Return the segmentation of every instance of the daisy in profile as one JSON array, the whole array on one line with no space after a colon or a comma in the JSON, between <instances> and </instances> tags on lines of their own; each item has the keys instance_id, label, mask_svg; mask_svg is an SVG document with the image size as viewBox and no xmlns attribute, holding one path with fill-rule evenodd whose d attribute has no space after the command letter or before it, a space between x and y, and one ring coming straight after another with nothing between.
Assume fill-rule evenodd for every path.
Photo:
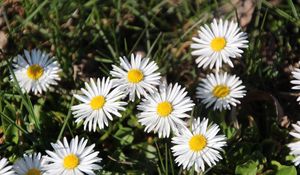
<instances>
[{"instance_id":1,"label":"daisy in profile","mask_svg":"<svg viewBox=\"0 0 300 175\"><path fill-rule=\"evenodd\" d=\"M12 166L10 166L9 167L8 162L6 158L2 158L1 160L0 158L0 175L15 175L15 173L12 169Z\"/></svg>"},{"instance_id":2,"label":"daisy in profile","mask_svg":"<svg viewBox=\"0 0 300 175\"><path fill-rule=\"evenodd\" d=\"M102 168L98 165L101 161L101 158L97 157L99 152L94 151L95 144L88 146L87 145L88 140L83 138L79 141L77 136L71 140L70 145L65 137L62 142L60 141L51 144L54 150L55 151L51 151L47 150L46 152L49 156L44 156L43 169L46 174L53 175L82 175L84 174L95 175L95 171Z\"/></svg>"},{"instance_id":3,"label":"daisy in profile","mask_svg":"<svg viewBox=\"0 0 300 175\"><path fill-rule=\"evenodd\" d=\"M18 175L41 175L43 174L41 168L42 157L40 153L35 153L29 155L25 154L22 159L17 160L13 166L13 167L15 171Z\"/></svg>"},{"instance_id":4,"label":"daisy in profile","mask_svg":"<svg viewBox=\"0 0 300 175\"><path fill-rule=\"evenodd\" d=\"M230 22L226 20L225 21L221 20L217 21L218 20L214 19L210 26L206 25L205 26L201 26L198 32L198 37L192 37L193 42L190 47L193 49L192 54L193 56L197 56L196 63L199 65L197 66L205 68L209 66L211 70L214 66L218 70L222 65L223 62L229 64L229 66L234 67L231 58L241 57L243 51L242 49L248 47L247 34L241 31L241 30L238 26L238 24L232 21Z\"/></svg>"},{"instance_id":5,"label":"daisy in profile","mask_svg":"<svg viewBox=\"0 0 300 175\"><path fill-rule=\"evenodd\" d=\"M292 124L292 125L294 129L294 131L289 133L291 136L295 137L296 141L289 144L288 145L288 146L290 149L291 150L290 154L295 156L295 159L293 161L296 167L297 166L300 164L300 122L299 120L296 124Z\"/></svg>"},{"instance_id":6,"label":"daisy in profile","mask_svg":"<svg viewBox=\"0 0 300 175\"><path fill-rule=\"evenodd\" d=\"M184 118L188 118L191 116L186 113L191 111L194 105L191 99L187 95L186 90L176 83L173 87L173 84L167 85L163 83L159 88L159 92L152 93L144 99L142 101L138 106L138 110L143 111L137 115L140 123L145 126L145 131L149 132L154 130L154 133L158 133L159 137L165 138L170 136L170 132L173 131L176 135L181 128L185 127L185 123Z\"/></svg>"},{"instance_id":7,"label":"daisy in profile","mask_svg":"<svg viewBox=\"0 0 300 175\"><path fill-rule=\"evenodd\" d=\"M202 80L197 88L196 95L196 97L202 99L202 103L206 104L207 108L213 105L213 109L216 110L231 109L231 106L235 106L241 102L237 99L244 97L246 94L245 86L242 85L242 81L237 77L234 75L228 75L226 72L224 73L209 74L206 79Z\"/></svg>"},{"instance_id":8,"label":"daisy in profile","mask_svg":"<svg viewBox=\"0 0 300 175\"><path fill-rule=\"evenodd\" d=\"M292 73L293 78L295 78L295 80L293 80L290 82L296 86L291 87L293 88L291 89L300 90L300 69L296 68ZM297 101L300 102L300 97L299 98L298 96Z\"/></svg>"},{"instance_id":9,"label":"daisy in profile","mask_svg":"<svg viewBox=\"0 0 300 175\"><path fill-rule=\"evenodd\" d=\"M192 127L192 131L186 128L184 128L178 136L172 138L172 142L174 145L171 149L173 153L174 157L176 157L175 162L180 166L182 165L184 169L189 169L194 166L195 170L198 172L202 171L203 173L205 170L205 166L208 165L210 167L214 166L221 158L220 152L226 144L226 139L225 135L217 135L220 129L218 125L214 124L208 124L208 119L203 119L202 121L198 118L193 120Z\"/></svg>"},{"instance_id":10,"label":"daisy in profile","mask_svg":"<svg viewBox=\"0 0 300 175\"><path fill-rule=\"evenodd\" d=\"M108 78L102 78L102 80L98 79L95 81L90 78L90 84L85 83L85 89L81 88L83 95L74 94L74 96L82 103L74 106L71 108L76 119L76 122L84 121L84 129L88 128L89 132L90 130L96 131L97 125L101 129L108 125L108 121L113 119L113 115L121 117L120 111L126 110L123 106L128 103L119 100L125 97L122 91L118 89L112 89L112 81Z\"/></svg>"},{"instance_id":11,"label":"daisy in profile","mask_svg":"<svg viewBox=\"0 0 300 175\"><path fill-rule=\"evenodd\" d=\"M124 91L127 96L129 93L129 99L134 102L136 94L139 99L143 95L144 97L148 93L153 93L157 90L156 87L159 83L161 78L160 73L157 72L158 68L157 64L153 61L148 58L144 58L139 54L135 55L132 53L130 63L126 57L120 57L120 67L113 65L113 70L109 73L115 78L111 81L114 81L114 86L123 91Z\"/></svg>"},{"instance_id":12,"label":"daisy in profile","mask_svg":"<svg viewBox=\"0 0 300 175\"><path fill-rule=\"evenodd\" d=\"M53 58L49 58L49 55L45 52L35 49L31 51L24 50L25 57L18 55L14 60L13 65L14 69L14 73L19 84L21 88L28 92L32 91L36 94L40 94L44 91L47 91L51 85L56 85L58 80L60 80L59 74L60 70L58 62Z\"/></svg>"}]
</instances>

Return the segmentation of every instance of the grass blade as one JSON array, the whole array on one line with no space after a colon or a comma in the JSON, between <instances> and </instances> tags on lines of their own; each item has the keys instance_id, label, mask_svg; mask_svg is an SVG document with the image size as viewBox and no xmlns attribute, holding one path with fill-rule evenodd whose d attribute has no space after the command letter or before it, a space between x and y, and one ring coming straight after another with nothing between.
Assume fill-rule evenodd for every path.
<instances>
[{"instance_id":1,"label":"grass blade","mask_svg":"<svg viewBox=\"0 0 300 175\"><path fill-rule=\"evenodd\" d=\"M25 26L26 26L29 21L44 7L48 2L48 0L44 0L35 10L35 11L28 16L23 22L22 25Z\"/></svg>"},{"instance_id":2,"label":"grass blade","mask_svg":"<svg viewBox=\"0 0 300 175\"><path fill-rule=\"evenodd\" d=\"M18 93L21 95L22 99L22 101L27 110L32 118L35 124L35 125L39 132L40 132L40 125L39 121L34 112L33 106L27 93L23 93L21 88L17 80L13 70L12 71L11 62L7 60L7 62L8 68L13 78L13 81L17 88Z\"/></svg>"},{"instance_id":3,"label":"grass blade","mask_svg":"<svg viewBox=\"0 0 300 175\"><path fill-rule=\"evenodd\" d=\"M71 102L69 106L69 110L67 116L65 120L62 128L61 129L58 137L57 140L60 140L64 131L66 126L67 126L68 121L71 115L71 107L73 106L74 100L74 95L71 100Z\"/></svg>"},{"instance_id":4,"label":"grass blade","mask_svg":"<svg viewBox=\"0 0 300 175\"><path fill-rule=\"evenodd\" d=\"M154 47L158 41L161 37L162 36L162 32L160 32L158 36L157 36L155 40L151 46L146 56L146 58L150 56L151 53L154 48Z\"/></svg>"},{"instance_id":5,"label":"grass blade","mask_svg":"<svg viewBox=\"0 0 300 175\"><path fill-rule=\"evenodd\" d=\"M299 17L296 9L294 4L292 0L288 0L288 3L291 8L293 14L296 19L299 19Z\"/></svg>"},{"instance_id":6,"label":"grass blade","mask_svg":"<svg viewBox=\"0 0 300 175\"><path fill-rule=\"evenodd\" d=\"M5 120L16 127L17 128L26 135L29 135L29 133L15 122L5 114L2 112L0 112L0 114L3 118Z\"/></svg>"}]
</instances>

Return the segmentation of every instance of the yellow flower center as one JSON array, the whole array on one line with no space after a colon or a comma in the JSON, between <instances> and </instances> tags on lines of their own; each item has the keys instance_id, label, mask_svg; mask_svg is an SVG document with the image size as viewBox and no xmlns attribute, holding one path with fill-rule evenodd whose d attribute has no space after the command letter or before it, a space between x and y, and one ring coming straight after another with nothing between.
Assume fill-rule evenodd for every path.
<instances>
[{"instance_id":1,"label":"yellow flower center","mask_svg":"<svg viewBox=\"0 0 300 175\"><path fill-rule=\"evenodd\" d=\"M226 45L226 41L224 37L218 37L214 38L211 42L211 44L210 44L212 49L217 52L222 50Z\"/></svg>"},{"instance_id":2,"label":"yellow flower center","mask_svg":"<svg viewBox=\"0 0 300 175\"><path fill-rule=\"evenodd\" d=\"M218 85L214 87L213 92L212 90L213 96L215 96L217 98L222 98L226 97L229 93L230 91L229 87L228 87L224 85Z\"/></svg>"},{"instance_id":3,"label":"yellow flower center","mask_svg":"<svg viewBox=\"0 0 300 175\"><path fill-rule=\"evenodd\" d=\"M128 75L127 76L129 82L134 83L138 83L143 80L144 76L142 72L143 71L141 71L138 69L132 69L128 71Z\"/></svg>"},{"instance_id":4,"label":"yellow flower center","mask_svg":"<svg viewBox=\"0 0 300 175\"><path fill-rule=\"evenodd\" d=\"M43 74L44 73L44 69L39 65L38 64L34 64L30 66L29 66L27 70L27 73L28 77L34 80L36 80L40 78Z\"/></svg>"},{"instance_id":5,"label":"yellow flower center","mask_svg":"<svg viewBox=\"0 0 300 175\"><path fill-rule=\"evenodd\" d=\"M79 163L79 159L76 155L72 154L71 154L67 156L66 156L63 161L63 164L66 169L73 169L77 167Z\"/></svg>"},{"instance_id":6,"label":"yellow flower center","mask_svg":"<svg viewBox=\"0 0 300 175\"><path fill-rule=\"evenodd\" d=\"M166 102L162 102L157 105L157 112L160 117L167 117L173 110L172 104L170 102L164 101Z\"/></svg>"},{"instance_id":7,"label":"yellow flower center","mask_svg":"<svg viewBox=\"0 0 300 175\"><path fill-rule=\"evenodd\" d=\"M94 97L90 102L90 105L93 110L97 110L102 108L104 105L106 101L104 97L105 96L98 96Z\"/></svg>"},{"instance_id":8,"label":"yellow flower center","mask_svg":"<svg viewBox=\"0 0 300 175\"><path fill-rule=\"evenodd\" d=\"M33 168L31 170L30 168L26 174L27 175L41 175L41 173L39 169Z\"/></svg>"},{"instance_id":9,"label":"yellow flower center","mask_svg":"<svg viewBox=\"0 0 300 175\"><path fill-rule=\"evenodd\" d=\"M207 143L207 139L201 134L197 134L199 135L194 135L190 140L189 142L189 146L191 150L196 152L199 151L203 150L204 148L205 146L206 148Z\"/></svg>"}]
</instances>

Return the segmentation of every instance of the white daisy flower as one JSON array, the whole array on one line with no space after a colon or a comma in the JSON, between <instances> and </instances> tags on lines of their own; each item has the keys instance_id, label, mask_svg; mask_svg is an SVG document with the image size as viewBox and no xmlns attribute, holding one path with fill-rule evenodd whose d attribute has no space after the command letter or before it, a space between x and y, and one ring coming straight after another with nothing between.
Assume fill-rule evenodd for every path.
<instances>
[{"instance_id":1,"label":"white daisy flower","mask_svg":"<svg viewBox=\"0 0 300 175\"><path fill-rule=\"evenodd\" d=\"M202 103L206 104L207 108L213 105L213 109L216 110L231 109L231 105L235 106L241 102L237 99L244 97L246 94L245 86L242 85L242 81L237 77L234 75L229 75L225 72L224 74L220 73L213 74L209 74L206 79L202 80L197 88L196 95L197 98L201 98L202 99Z\"/></svg>"},{"instance_id":2,"label":"white daisy flower","mask_svg":"<svg viewBox=\"0 0 300 175\"><path fill-rule=\"evenodd\" d=\"M199 65L197 66L205 68L209 66L210 70L215 66L217 70L222 66L222 62L229 64L229 66L234 67L232 62L230 58L240 57L243 52L242 48L247 48L248 46L247 36L246 33L239 31L241 30L238 26L238 24L232 21L229 23L226 19L223 24L223 21L214 19L210 27L207 25L201 26L198 32L198 37L194 37L191 39L195 42L190 47L195 51L192 51L192 55L197 56L196 63Z\"/></svg>"},{"instance_id":3,"label":"white daisy flower","mask_svg":"<svg viewBox=\"0 0 300 175\"><path fill-rule=\"evenodd\" d=\"M58 62L53 58L49 58L49 55L45 52L35 49L30 52L24 50L25 57L18 55L14 60L13 66L14 68L14 73L19 84L21 88L27 92L33 91L35 94L42 93L42 91L47 91L51 85L56 85L58 80L60 80L58 73L62 70L60 70Z\"/></svg>"},{"instance_id":4,"label":"white daisy flower","mask_svg":"<svg viewBox=\"0 0 300 175\"><path fill-rule=\"evenodd\" d=\"M221 158L220 152L226 144L226 139L225 135L217 135L220 129L218 125L214 124L208 125L208 119L203 118L202 123L199 118L193 120L192 127L192 133L189 129L185 128L181 130L181 134L177 136L172 138L172 143L175 144L171 149L173 153L174 157L176 157L175 161L179 166L182 165L184 169L190 169L194 165L196 171L198 172L202 171L203 173L205 170L205 163L210 167L214 166Z\"/></svg>"},{"instance_id":5,"label":"white daisy flower","mask_svg":"<svg viewBox=\"0 0 300 175\"><path fill-rule=\"evenodd\" d=\"M45 150L48 156L44 156L43 169L47 175L81 175L86 174L91 175L95 175L95 171L102 168L98 165L102 159L98 157L99 152L94 151L95 144L86 147L88 140L83 138L79 141L77 136L71 140L70 145L65 137L62 142L60 141L51 144L54 149L54 151Z\"/></svg>"},{"instance_id":6,"label":"white daisy flower","mask_svg":"<svg viewBox=\"0 0 300 175\"><path fill-rule=\"evenodd\" d=\"M126 57L120 57L120 67L113 65L113 69L110 73L115 78L111 81L114 81L114 86L121 90L125 92L126 95L130 94L129 95L130 100L133 101L135 100L135 93L139 99L141 95L145 96L149 93L153 93L157 90L155 85L159 85L159 81L161 77L159 72L157 72L158 68L157 64L153 61L148 58L144 58L138 53L135 57L132 53L130 64Z\"/></svg>"},{"instance_id":7,"label":"white daisy flower","mask_svg":"<svg viewBox=\"0 0 300 175\"><path fill-rule=\"evenodd\" d=\"M12 169L12 166L8 165L9 163L6 158L2 158L0 161L0 175L15 175L15 173Z\"/></svg>"},{"instance_id":8,"label":"white daisy flower","mask_svg":"<svg viewBox=\"0 0 300 175\"><path fill-rule=\"evenodd\" d=\"M139 122L145 126L145 131L149 132L154 130L154 134L158 132L159 137L169 137L171 130L176 134L182 127L185 127L185 123L182 119L191 117L186 113L191 111L194 105L191 99L187 95L186 90L176 83L174 86L172 84L168 85L163 84L159 87L159 91L151 94L144 99L142 101L138 106L138 110L143 111L138 114Z\"/></svg>"},{"instance_id":9,"label":"white daisy flower","mask_svg":"<svg viewBox=\"0 0 300 175\"><path fill-rule=\"evenodd\" d=\"M108 125L108 120L113 120L112 114L119 117L123 116L118 112L126 109L122 107L128 103L119 100L125 97L122 91L118 89L113 89L112 81L108 78L102 78L102 81L98 78L96 82L92 79L90 79L90 84L86 83L85 84L86 89L82 88L80 89L84 95L80 95L76 94L74 95L78 100L82 102L82 103L78 105L72 106L73 116L74 114L77 122L84 121L84 129L88 128L89 132L90 130L96 131L97 125L101 129Z\"/></svg>"},{"instance_id":10,"label":"white daisy flower","mask_svg":"<svg viewBox=\"0 0 300 175\"><path fill-rule=\"evenodd\" d=\"M39 175L43 174L41 168L42 157L40 153L35 153L29 155L25 154L22 159L17 160L13 166L13 167L15 171L18 175Z\"/></svg>"},{"instance_id":11,"label":"white daisy flower","mask_svg":"<svg viewBox=\"0 0 300 175\"><path fill-rule=\"evenodd\" d=\"M295 80L293 80L290 82L296 86L291 87L293 88L291 89L300 90L300 69L296 68L295 69L292 73L293 78L295 78ZM300 95L297 99L298 102L300 102Z\"/></svg>"},{"instance_id":12,"label":"white daisy flower","mask_svg":"<svg viewBox=\"0 0 300 175\"><path fill-rule=\"evenodd\" d=\"M298 122L296 124L292 124L293 127L295 131L288 133L297 139L298 140L287 145L290 149L291 150L290 154L295 156L295 159L293 161L296 167L297 166L300 164L300 121L296 121Z\"/></svg>"}]
</instances>

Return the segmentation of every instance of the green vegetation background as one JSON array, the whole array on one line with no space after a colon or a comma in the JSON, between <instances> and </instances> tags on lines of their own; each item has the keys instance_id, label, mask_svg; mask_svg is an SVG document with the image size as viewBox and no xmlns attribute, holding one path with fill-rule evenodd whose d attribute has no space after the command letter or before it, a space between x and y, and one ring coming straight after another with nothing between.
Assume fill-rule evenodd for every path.
<instances>
[{"instance_id":1,"label":"green vegetation background","mask_svg":"<svg viewBox=\"0 0 300 175\"><path fill-rule=\"evenodd\" d=\"M289 150L285 145L293 140L288 134L291 128L290 124L300 119L299 106L296 100L299 92L292 91L290 81L291 77L290 73L294 67L299 67L299 33L300 21L299 17L300 5L299 1L285 0L259 0L255 1L249 0L114 0L23 0L2 0L0 11L0 124L0 157L7 157L13 162L24 153L34 151L44 153L46 149L52 149L50 144L63 136L70 138L75 135L88 138L91 143L96 143L96 148L101 153L103 170L98 174L194 174L194 171L186 171L176 165L170 151L170 139L158 139L156 135L143 133L143 128L137 121L136 103L130 103L122 118L117 118L106 128L93 133L83 131L82 125L76 125L70 112L70 105L79 103L72 97L90 77L109 76L110 65L119 63L119 56L126 56L138 52L150 57L158 63L161 72L169 82L177 82L186 87L190 95L197 104L192 116L209 117L211 121L218 123L228 138L228 144L223 154L223 159L206 174L273 175L296 175L300 170L292 164L293 156L288 156ZM247 88L247 96L242 100L242 104L230 111L216 112L205 108L195 97L195 86L210 71L197 68L189 47L192 36L196 36L198 27L203 24L210 23L213 18L233 19L238 21L248 34L250 43L242 58L236 59L234 69L229 69L226 65L223 69L241 77ZM27 49L39 48L56 56L63 70L59 84L54 90L38 96L22 93L17 85L9 80L11 58Z\"/></svg>"}]
</instances>

